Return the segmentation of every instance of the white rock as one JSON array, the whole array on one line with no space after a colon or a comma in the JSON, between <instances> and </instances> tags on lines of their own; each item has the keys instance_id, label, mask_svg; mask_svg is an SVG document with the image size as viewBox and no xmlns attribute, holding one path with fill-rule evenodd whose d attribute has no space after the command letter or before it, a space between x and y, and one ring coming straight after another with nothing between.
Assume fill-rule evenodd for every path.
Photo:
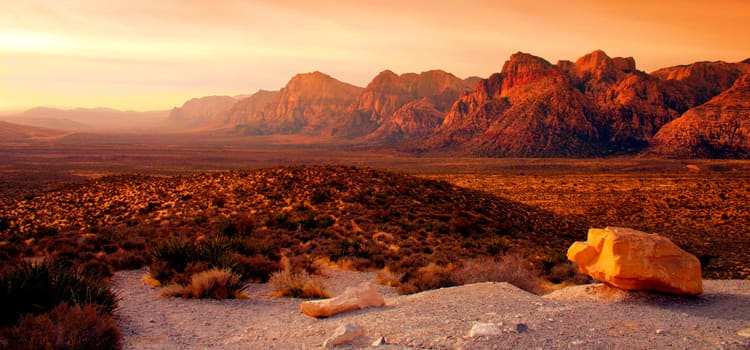
<instances>
[{"instance_id":1,"label":"white rock","mask_svg":"<svg viewBox=\"0 0 750 350\"><path fill-rule=\"evenodd\" d=\"M382 336L372 342L371 346L376 347L382 346L386 344L388 344L387 343L384 337Z\"/></svg>"},{"instance_id":2,"label":"white rock","mask_svg":"<svg viewBox=\"0 0 750 350\"><path fill-rule=\"evenodd\" d=\"M386 303L375 286L368 283L364 283L357 287L351 287L346 289L341 295L328 299L300 302L300 310L307 315L318 318L323 317L328 317L342 312L378 306L382 306Z\"/></svg>"},{"instance_id":3,"label":"white rock","mask_svg":"<svg viewBox=\"0 0 750 350\"><path fill-rule=\"evenodd\" d=\"M352 341L358 337L363 335L364 333L363 329L357 325L349 323L351 324L342 325L336 329L332 335L323 343L323 348L329 348L338 345L348 343Z\"/></svg>"},{"instance_id":4,"label":"white rock","mask_svg":"<svg viewBox=\"0 0 750 350\"><path fill-rule=\"evenodd\" d=\"M488 323L478 322L474 324L469 332L469 337L488 336L501 334L501 330L498 326L493 323Z\"/></svg>"},{"instance_id":5,"label":"white rock","mask_svg":"<svg viewBox=\"0 0 750 350\"><path fill-rule=\"evenodd\" d=\"M750 328L745 328L747 329L744 329L737 331L737 335L744 337L746 337L750 338Z\"/></svg>"}]
</instances>

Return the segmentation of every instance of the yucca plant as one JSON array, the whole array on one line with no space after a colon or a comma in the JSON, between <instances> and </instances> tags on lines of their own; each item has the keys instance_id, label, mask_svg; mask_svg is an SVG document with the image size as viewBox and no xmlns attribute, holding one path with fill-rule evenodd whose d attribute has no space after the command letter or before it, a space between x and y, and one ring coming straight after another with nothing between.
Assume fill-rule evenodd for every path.
<instances>
[{"instance_id":1,"label":"yucca plant","mask_svg":"<svg viewBox=\"0 0 750 350\"><path fill-rule=\"evenodd\" d=\"M48 311L60 304L79 305L92 304L97 306L106 313L110 313L116 308L117 300L116 296L105 283L83 275L70 268L53 263L43 262L35 264L22 263L14 268L6 271L0 275L0 307L3 311L0 315L0 327L16 324L22 314L40 314Z\"/></svg>"}]
</instances>

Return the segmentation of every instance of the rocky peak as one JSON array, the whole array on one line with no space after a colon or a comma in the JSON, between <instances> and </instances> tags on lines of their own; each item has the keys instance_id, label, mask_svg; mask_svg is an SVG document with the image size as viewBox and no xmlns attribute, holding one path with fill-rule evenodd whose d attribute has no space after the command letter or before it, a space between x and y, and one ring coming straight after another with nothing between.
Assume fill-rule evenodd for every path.
<instances>
[{"instance_id":1,"label":"rocky peak","mask_svg":"<svg viewBox=\"0 0 750 350\"><path fill-rule=\"evenodd\" d=\"M208 96L204 97L191 99L184 103L181 107L172 109L166 121L173 127L195 127L208 123L211 118L227 111L238 101L234 98L229 96Z\"/></svg>"},{"instance_id":2,"label":"rocky peak","mask_svg":"<svg viewBox=\"0 0 750 350\"><path fill-rule=\"evenodd\" d=\"M397 74L390 70L386 70L381 72L366 86L365 90L368 91L376 90L378 91L389 90L399 86L400 84L400 78Z\"/></svg>"},{"instance_id":3,"label":"rocky peak","mask_svg":"<svg viewBox=\"0 0 750 350\"><path fill-rule=\"evenodd\" d=\"M667 124L655 135L650 152L662 155L679 157L722 158L750 158L750 108L750 73L737 78L732 87L703 104L687 111L678 118Z\"/></svg>"},{"instance_id":4,"label":"rocky peak","mask_svg":"<svg viewBox=\"0 0 750 350\"><path fill-rule=\"evenodd\" d=\"M279 91L258 90L257 92L249 96L238 101L223 113L220 113L213 117L209 127L221 127L230 126L247 123L252 116L266 107L270 102L274 100L279 93Z\"/></svg>"},{"instance_id":5,"label":"rocky peak","mask_svg":"<svg viewBox=\"0 0 750 350\"><path fill-rule=\"evenodd\" d=\"M294 96L299 98L328 99L347 99L356 97L362 89L360 88L337 80L328 75L318 71L308 73L303 73L295 75L288 83L282 91L282 94L286 96Z\"/></svg>"},{"instance_id":6,"label":"rocky peak","mask_svg":"<svg viewBox=\"0 0 750 350\"><path fill-rule=\"evenodd\" d=\"M433 70L420 73L406 73L399 75L387 70L380 73L373 80L357 98L348 110L346 119L341 122L336 131L336 135L359 136L364 135L375 130L384 124L389 123L395 112L408 103L422 99L427 98L432 108L438 110L438 114L446 111L461 93L471 88L467 82L449 73L439 70ZM421 114L427 108L417 108ZM409 111L417 110L416 107ZM400 133L396 137L402 137Z\"/></svg>"},{"instance_id":7,"label":"rocky peak","mask_svg":"<svg viewBox=\"0 0 750 350\"><path fill-rule=\"evenodd\" d=\"M636 63L634 57L613 57L612 60L615 67L619 70L627 73L636 72Z\"/></svg>"},{"instance_id":8,"label":"rocky peak","mask_svg":"<svg viewBox=\"0 0 750 350\"><path fill-rule=\"evenodd\" d=\"M699 105L705 102L731 87L734 83L743 73L744 64L737 64L722 62L698 62L688 65L682 65L660 69L651 73L651 75L666 81L679 89L681 97L687 101L691 107Z\"/></svg>"},{"instance_id":9,"label":"rocky peak","mask_svg":"<svg viewBox=\"0 0 750 350\"><path fill-rule=\"evenodd\" d=\"M583 70L593 70L604 67L613 65L612 59L602 50L596 50L578 59L575 63L578 69Z\"/></svg>"},{"instance_id":10,"label":"rocky peak","mask_svg":"<svg viewBox=\"0 0 750 350\"><path fill-rule=\"evenodd\" d=\"M525 53L518 52L510 56L509 60L505 62L501 72L503 76L502 88L501 95L506 96L509 92L513 88L533 83L548 78L560 75L560 71L553 65L542 58Z\"/></svg>"},{"instance_id":11,"label":"rocky peak","mask_svg":"<svg viewBox=\"0 0 750 350\"><path fill-rule=\"evenodd\" d=\"M622 76L622 73L630 73L635 71L635 61L632 57L624 58L621 57L611 58L602 50L597 50L580 58L575 62L574 67L575 74L579 81L587 81L593 79L598 81L605 80L615 80Z\"/></svg>"}]
</instances>

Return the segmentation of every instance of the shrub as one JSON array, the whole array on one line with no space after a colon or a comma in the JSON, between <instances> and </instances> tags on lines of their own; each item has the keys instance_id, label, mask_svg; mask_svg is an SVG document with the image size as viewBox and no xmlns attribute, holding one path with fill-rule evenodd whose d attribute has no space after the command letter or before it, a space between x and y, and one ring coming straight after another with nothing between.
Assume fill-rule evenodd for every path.
<instances>
[{"instance_id":1,"label":"shrub","mask_svg":"<svg viewBox=\"0 0 750 350\"><path fill-rule=\"evenodd\" d=\"M157 242L149 251L152 259L152 264L150 272L153 277L160 281L167 281L174 277L175 273L184 271L187 264L197 260L198 253L194 244L190 241L186 239L177 237L173 237L168 239Z\"/></svg>"},{"instance_id":2,"label":"shrub","mask_svg":"<svg viewBox=\"0 0 750 350\"><path fill-rule=\"evenodd\" d=\"M106 256L105 260L116 270L138 269L146 265L146 260L142 254L144 252L123 251L119 251L112 254Z\"/></svg>"},{"instance_id":3,"label":"shrub","mask_svg":"<svg viewBox=\"0 0 750 350\"><path fill-rule=\"evenodd\" d=\"M543 287L539 272L535 270L532 263L518 255L504 255L496 259L486 258L482 258L465 261L462 265L453 271L452 277L454 282L459 285L482 282L506 282L529 292L542 295L545 291Z\"/></svg>"},{"instance_id":4,"label":"shrub","mask_svg":"<svg viewBox=\"0 0 750 350\"><path fill-rule=\"evenodd\" d=\"M325 289L322 282L319 278L312 276L307 271L293 272L289 268L275 272L270 276L269 283L273 295L281 297L310 298L329 298L331 295Z\"/></svg>"},{"instance_id":5,"label":"shrub","mask_svg":"<svg viewBox=\"0 0 750 350\"><path fill-rule=\"evenodd\" d=\"M109 290L108 286L100 281L94 280L83 275L70 268L60 266L56 264L42 262L37 264L22 263L14 268L7 270L0 275L0 311L0 327L15 324L21 315L28 314L40 314L50 310L59 304L64 303L74 305L91 304L98 305L103 312L110 313L116 308L116 295Z\"/></svg>"},{"instance_id":6,"label":"shrub","mask_svg":"<svg viewBox=\"0 0 750 350\"><path fill-rule=\"evenodd\" d=\"M391 271L387 266L386 268L379 270L376 275L375 280L378 284L387 286L392 287L396 287L400 286L400 282L404 275L403 273L398 273Z\"/></svg>"},{"instance_id":7,"label":"shrub","mask_svg":"<svg viewBox=\"0 0 750 350\"><path fill-rule=\"evenodd\" d=\"M232 219L228 218L224 218L219 221L217 229L219 235L231 238L241 236L246 236L251 233L255 226L255 222L252 217L248 216L240 216Z\"/></svg>"},{"instance_id":8,"label":"shrub","mask_svg":"<svg viewBox=\"0 0 750 350\"><path fill-rule=\"evenodd\" d=\"M50 349L76 349L87 350L110 349L121 349L120 334L112 317L93 305L73 306L62 304L57 306L49 312L37 316L29 315L24 316L17 326L7 328L0 331L0 342L4 342L3 347L9 349L25 350Z\"/></svg>"},{"instance_id":9,"label":"shrub","mask_svg":"<svg viewBox=\"0 0 750 350\"><path fill-rule=\"evenodd\" d=\"M179 296L185 298L210 298L215 299L242 298L246 297L244 293L245 285L244 279L227 269L220 269L214 268L209 270L193 274L189 285L185 286L173 285L163 289L159 292L161 296Z\"/></svg>"},{"instance_id":10,"label":"shrub","mask_svg":"<svg viewBox=\"0 0 750 350\"><path fill-rule=\"evenodd\" d=\"M555 283L566 283L579 285L580 284L586 284L591 282L591 278L586 275L578 273L578 267L574 264L569 262L554 266L546 277L550 282Z\"/></svg>"},{"instance_id":11,"label":"shrub","mask_svg":"<svg viewBox=\"0 0 750 350\"><path fill-rule=\"evenodd\" d=\"M409 294L427 290L453 286L457 285L452 277L452 273L454 269L453 265L440 266L433 263L418 269L416 272L405 273L400 286L398 290L399 294Z\"/></svg>"},{"instance_id":12,"label":"shrub","mask_svg":"<svg viewBox=\"0 0 750 350\"><path fill-rule=\"evenodd\" d=\"M369 259L372 255L371 251L366 247L361 238L357 238L355 239L347 239L338 241L333 248L329 256L331 261L337 261L343 257L357 257L367 259Z\"/></svg>"},{"instance_id":13,"label":"shrub","mask_svg":"<svg viewBox=\"0 0 750 350\"><path fill-rule=\"evenodd\" d=\"M240 255L235 255L236 265L235 271L248 281L267 282L273 272L280 270L280 266L279 262L273 261L266 256L262 255L256 255L248 257Z\"/></svg>"},{"instance_id":14,"label":"shrub","mask_svg":"<svg viewBox=\"0 0 750 350\"><path fill-rule=\"evenodd\" d=\"M286 211L280 211L270 217L266 222L266 226L289 230L292 231L297 230L299 226L299 223L291 217L290 213Z\"/></svg>"},{"instance_id":15,"label":"shrub","mask_svg":"<svg viewBox=\"0 0 750 350\"><path fill-rule=\"evenodd\" d=\"M496 255L504 253L510 248L510 240L506 237L491 237L483 241L481 245L485 247L486 252L490 255Z\"/></svg>"}]
</instances>

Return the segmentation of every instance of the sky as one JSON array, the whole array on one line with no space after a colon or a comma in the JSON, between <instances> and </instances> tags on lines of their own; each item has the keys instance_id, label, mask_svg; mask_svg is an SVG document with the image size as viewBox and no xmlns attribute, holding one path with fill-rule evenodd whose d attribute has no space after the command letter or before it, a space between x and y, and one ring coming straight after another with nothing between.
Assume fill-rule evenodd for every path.
<instances>
[{"instance_id":1,"label":"sky","mask_svg":"<svg viewBox=\"0 0 750 350\"><path fill-rule=\"evenodd\" d=\"M493 1L391 0L243 0L0 0L0 112L17 111L37 106L70 107L108 107L127 110L161 110L178 106L194 96L251 94L259 89L281 89L294 74L318 70L357 86L365 86L379 72L388 68L398 73L443 69L460 77L477 76L486 77L499 70L512 53L521 51L540 56L555 64L560 59L574 60L598 48L613 56L634 56L638 68L645 71L698 61L739 61L750 57L750 0L679 0L615 0L497 0Z\"/></svg>"}]
</instances>

